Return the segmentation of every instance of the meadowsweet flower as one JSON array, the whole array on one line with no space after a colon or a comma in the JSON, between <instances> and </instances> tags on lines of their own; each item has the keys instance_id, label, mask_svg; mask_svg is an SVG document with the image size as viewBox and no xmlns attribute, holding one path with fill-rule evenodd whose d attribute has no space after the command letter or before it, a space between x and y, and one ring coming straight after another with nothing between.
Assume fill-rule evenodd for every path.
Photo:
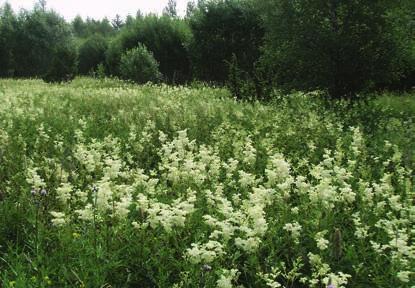
<instances>
[{"instance_id":1,"label":"meadowsweet flower","mask_svg":"<svg viewBox=\"0 0 415 288\"><path fill-rule=\"evenodd\" d=\"M62 226L66 224L65 214L61 212L59 212L51 211L50 213L53 217L52 221L51 219L53 225L56 226Z\"/></svg>"},{"instance_id":2,"label":"meadowsweet flower","mask_svg":"<svg viewBox=\"0 0 415 288\"><path fill-rule=\"evenodd\" d=\"M267 184L268 188L276 184L280 184L284 182L289 178L290 178L291 167L289 163L285 160L282 154L276 154L272 156L271 156L268 161L267 168L265 169L265 173L267 180L268 178Z\"/></svg>"},{"instance_id":3,"label":"meadowsweet flower","mask_svg":"<svg viewBox=\"0 0 415 288\"><path fill-rule=\"evenodd\" d=\"M351 146L352 150L355 155L356 156L360 155L361 151L363 147L363 135L358 127L354 128L353 126L351 129L351 130L353 133L353 140L351 144Z\"/></svg>"},{"instance_id":4,"label":"meadowsweet flower","mask_svg":"<svg viewBox=\"0 0 415 288\"><path fill-rule=\"evenodd\" d=\"M409 283L410 279L410 275L414 272L406 271L401 271L397 273L397 276L400 281L405 283Z\"/></svg>"},{"instance_id":5,"label":"meadowsweet flower","mask_svg":"<svg viewBox=\"0 0 415 288\"><path fill-rule=\"evenodd\" d=\"M85 221L92 221L94 218L94 209L92 205L92 204L89 203L82 209L75 210L75 213L79 215L79 219Z\"/></svg>"},{"instance_id":6,"label":"meadowsweet flower","mask_svg":"<svg viewBox=\"0 0 415 288\"><path fill-rule=\"evenodd\" d=\"M73 189L71 184L67 183L62 183L58 189L56 190L57 194L57 198L64 204L66 204L69 199L70 199L72 190Z\"/></svg>"},{"instance_id":7,"label":"meadowsweet flower","mask_svg":"<svg viewBox=\"0 0 415 288\"><path fill-rule=\"evenodd\" d=\"M255 185L256 179L255 175L243 171L239 171L239 182L241 187L243 188L247 188L247 187Z\"/></svg>"},{"instance_id":8,"label":"meadowsweet flower","mask_svg":"<svg viewBox=\"0 0 415 288\"><path fill-rule=\"evenodd\" d=\"M325 277L324 277L322 282L326 285L331 285L337 288L346 288L347 282L348 284L348 279L351 278L351 275L341 272L337 272L339 273L330 273Z\"/></svg>"},{"instance_id":9,"label":"meadowsweet flower","mask_svg":"<svg viewBox=\"0 0 415 288\"><path fill-rule=\"evenodd\" d=\"M122 166L122 163L120 159L114 159L109 157L105 159L105 163L106 167L104 169L104 173L109 179L113 179L117 178L120 174Z\"/></svg>"},{"instance_id":10,"label":"meadowsweet flower","mask_svg":"<svg viewBox=\"0 0 415 288\"><path fill-rule=\"evenodd\" d=\"M115 202L114 209L114 216L116 216L118 218L125 219L129 213L130 212L129 208L132 203L132 196L129 194L125 195L120 199L120 201Z\"/></svg>"},{"instance_id":11,"label":"meadowsweet flower","mask_svg":"<svg viewBox=\"0 0 415 288\"><path fill-rule=\"evenodd\" d=\"M243 152L243 163L248 164L246 165L251 165L255 164L256 158L256 149L253 147L251 138L249 137L247 137L245 141L245 146Z\"/></svg>"},{"instance_id":12,"label":"meadowsweet flower","mask_svg":"<svg viewBox=\"0 0 415 288\"><path fill-rule=\"evenodd\" d=\"M232 179L233 177L234 172L237 171L239 162L238 160L231 158L230 157L227 161L227 163L222 163L222 165L226 172L226 178L228 179Z\"/></svg>"},{"instance_id":13,"label":"meadowsweet flower","mask_svg":"<svg viewBox=\"0 0 415 288\"><path fill-rule=\"evenodd\" d=\"M281 271L276 267L272 267L272 271L270 273L266 273L260 272L257 274L261 280L262 279L265 282L268 287L273 288L278 288L283 286L276 280L281 274Z\"/></svg>"},{"instance_id":14,"label":"meadowsweet flower","mask_svg":"<svg viewBox=\"0 0 415 288\"><path fill-rule=\"evenodd\" d=\"M255 253L258 249L261 242L262 242L260 238L258 237L249 237L245 239L238 237L235 240L235 245L240 248L244 251L248 253Z\"/></svg>"},{"instance_id":15,"label":"meadowsweet flower","mask_svg":"<svg viewBox=\"0 0 415 288\"><path fill-rule=\"evenodd\" d=\"M403 205L400 203L400 199L401 199L400 195L393 195L388 198L390 207L395 211L401 211L403 209Z\"/></svg>"},{"instance_id":16,"label":"meadowsweet flower","mask_svg":"<svg viewBox=\"0 0 415 288\"><path fill-rule=\"evenodd\" d=\"M26 179L27 183L31 185L34 189L39 189L39 190L46 186L46 184L42 178L41 178L37 172L39 170L36 168L28 168L27 172L27 176Z\"/></svg>"},{"instance_id":17,"label":"meadowsweet flower","mask_svg":"<svg viewBox=\"0 0 415 288\"><path fill-rule=\"evenodd\" d=\"M300 233L302 229L302 227L298 222L294 222L292 223L288 223L284 225L283 229L290 233L292 237L294 240L294 242L298 244L299 242Z\"/></svg>"},{"instance_id":18,"label":"meadowsweet flower","mask_svg":"<svg viewBox=\"0 0 415 288\"><path fill-rule=\"evenodd\" d=\"M299 207L294 207L292 208L291 209L291 213L294 215L298 215L299 213Z\"/></svg>"},{"instance_id":19,"label":"meadowsweet flower","mask_svg":"<svg viewBox=\"0 0 415 288\"><path fill-rule=\"evenodd\" d=\"M232 270L223 269L220 277L217 281L217 288L230 288L234 287L232 283L234 281L236 281L239 276L239 273L237 269L230 269Z\"/></svg>"},{"instance_id":20,"label":"meadowsweet flower","mask_svg":"<svg viewBox=\"0 0 415 288\"><path fill-rule=\"evenodd\" d=\"M149 207L146 211L147 215L147 221L152 229L156 228L161 225L168 233L172 231L173 227L184 227L186 218L189 214L193 213L195 209L194 204L196 200L195 191L188 190L187 200L183 202L181 198L177 199L170 205L158 202L150 202Z\"/></svg>"},{"instance_id":21,"label":"meadowsweet flower","mask_svg":"<svg viewBox=\"0 0 415 288\"><path fill-rule=\"evenodd\" d=\"M327 233L326 229L325 231L319 232L315 235L315 239L317 246L320 250L326 250L328 247L329 241L323 237L327 234Z\"/></svg>"},{"instance_id":22,"label":"meadowsweet flower","mask_svg":"<svg viewBox=\"0 0 415 288\"><path fill-rule=\"evenodd\" d=\"M109 179L104 178L98 183L93 196L95 198L94 200L96 204L96 206L100 211L104 211L111 208L112 207L111 200L114 194L112 184L109 180Z\"/></svg>"},{"instance_id":23,"label":"meadowsweet flower","mask_svg":"<svg viewBox=\"0 0 415 288\"><path fill-rule=\"evenodd\" d=\"M191 248L187 249L186 254L187 259L192 263L195 264L203 263L206 264L213 262L217 258L225 254L223 245L218 242L213 240L209 240L208 242L204 244L192 243Z\"/></svg>"},{"instance_id":24,"label":"meadowsweet flower","mask_svg":"<svg viewBox=\"0 0 415 288\"><path fill-rule=\"evenodd\" d=\"M353 222L355 226L355 231L354 235L359 239L364 239L368 237L368 231L369 227L367 225L363 225L360 218L359 213L354 213L352 216Z\"/></svg>"},{"instance_id":25,"label":"meadowsweet flower","mask_svg":"<svg viewBox=\"0 0 415 288\"><path fill-rule=\"evenodd\" d=\"M347 186L339 189L340 191L340 196L346 203L350 203L350 204L354 202L356 197L356 193L351 189L350 185Z\"/></svg>"}]
</instances>

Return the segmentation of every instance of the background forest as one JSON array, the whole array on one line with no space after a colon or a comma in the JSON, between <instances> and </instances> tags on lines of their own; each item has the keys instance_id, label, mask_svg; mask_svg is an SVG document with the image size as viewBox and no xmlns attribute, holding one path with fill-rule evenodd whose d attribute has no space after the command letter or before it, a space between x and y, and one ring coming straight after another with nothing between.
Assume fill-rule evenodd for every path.
<instances>
[{"instance_id":1,"label":"background forest","mask_svg":"<svg viewBox=\"0 0 415 288\"><path fill-rule=\"evenodd\" d=\"M144 15L139 11L123 20L118 14L113 20L104 19L100 20L76 18L69 23L57 13L47 9L46 1L41 1L31 10L13 11L7 2L0 10L0 77L40 77L48 81L59 81L70 80L76 75L113 76L141 83L149 81L181 84L199 81L228 86L235 97L246 99L271 99L274 89L286 91L299 90L304 91L323 90L332 98L355 98L368 92L382 90L408 90L414 85L415 73L415 1L354 0L350 1L332 0L295 1L287 0L237 0L188 2L186 16L182 17L177 16L175 0L170 0L162 15Z\"/></svg>"}]
</instances>

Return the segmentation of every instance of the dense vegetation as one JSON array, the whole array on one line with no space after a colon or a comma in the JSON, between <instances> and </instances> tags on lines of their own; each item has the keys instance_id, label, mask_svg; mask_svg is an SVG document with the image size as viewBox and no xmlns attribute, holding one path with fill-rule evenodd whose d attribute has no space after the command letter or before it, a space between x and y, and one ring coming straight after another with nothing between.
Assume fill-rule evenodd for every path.
<instances>
[{"instance_id":1,"label":"dense vegetation","mask_svg":"<svg viewBox=\"0 0 415 288\"><path fill-rule=\"evenodd\" d=\"M48 10L45 0L39 0L32 10L15 13L7 3L0 8L0 78L0 97L0 288L69 287L291 287L300 288L385 287L415 288L415 104L413 88L415 84L415 1L355 0L203 0L188 2L186 17L178 16L175 0L169 0L162 15L143 15L140 11L123 19L117 15L111 21L77 17L69 23L54 11Z\"/></svg>"},{"instance_id":2,"label":"dense vegetation","mask_svg":"<svg viewBox=\"0 0 415 288\"><path fill-rule=\"evenodd\" d=\"M336 110L343 111L340 115L324 107L316 94L293 93L277 104L241 103L232 99L227 90L202 87L136 86L111 80L75 79L71 84L53 85L36 80L0 80L0 287L327 287L412 287L414 283L415 251L414 232L415 104L412 96L385 95L362 106L339 105Z\"/></svg>"},{"instance_id":3,"label":"dense vegetation","mask_svg":"<svg viewBox=\"0 0 415 288\"><path fill-rule=\"evenodd\" d=\"M53 76L49 75L60 70L49 67L56 64L51 55L62 52L64 46L67 55L78 55L77 58L67 57L58 64L65 68L76 66L79 74L124 77L120 70L121 56L129 50L144 44L157 61L164 82L174 84L190 83L195 80L228 86L235 97L245 99L270 99L273 89L288 91L325 91L329 97L354 99L371 92L381 90L410 90L415 84L415 28L414 24L415 6L414 1L355 0L345 1L232 0L189 2L186 16L182 19L177 15L175 0L170 0L162 15L143 15L140 11L124 20L117 15L112 21L76 18L70 24L54 12L47 9L46 1L41 1L30 11L21 11L16 15L7 3L0 10L0 77L41 77L58 81L68 80L67 73ZM67 48L77 50L70 53ZM71 75L77 71L69 71Z\"/></svg>"}]
</instances>

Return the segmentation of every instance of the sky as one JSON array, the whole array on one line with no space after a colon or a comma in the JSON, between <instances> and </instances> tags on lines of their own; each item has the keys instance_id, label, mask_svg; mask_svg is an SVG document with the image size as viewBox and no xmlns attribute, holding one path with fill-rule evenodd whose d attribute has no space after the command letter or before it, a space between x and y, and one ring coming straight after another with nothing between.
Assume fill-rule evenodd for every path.
<instances>
[{"instance_id":1,"label":"sky","mask_svg":"<svg viewBox=\"0 0 415 288\"><path fill-rule=\"evenodd\" d=\"M101 19L105 17L113 19L116 14L121 15L124 19L128 14L135 15L137 10L141 10L143 14L152 13L156 13L160 14L169 0L47 0L47 7L54 10L64 17L68 20L72 20L78 14L84 18L89 17L96 19ZM35 0L0 0L0 7L6 2L10 3L16 13L20 8L31 9L37 1ZM177 10L180 15L185 15L187 0L176 0L177 4Z\"/></svg>"}]
</instances>

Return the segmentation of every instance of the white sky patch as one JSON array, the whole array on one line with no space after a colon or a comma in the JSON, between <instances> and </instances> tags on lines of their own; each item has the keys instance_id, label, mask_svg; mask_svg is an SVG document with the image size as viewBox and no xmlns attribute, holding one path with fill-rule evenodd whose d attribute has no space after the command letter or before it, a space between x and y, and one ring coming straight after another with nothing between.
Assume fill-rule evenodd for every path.
<instances>
[{"instance_id":1,"label":"white sky patch","mask_svg":"<svg viewBox=\"0 0 415 288\"><path fill-rule=\"evenodd\" d=\"M88 17L96 19L101 19L105 17L111 20L117 14L121 15L124 19L129 14L134 16L139 9L143 14L154 13L161 14L163 9L167 4L168 0L49 0L47 3L47 8L52 9L57 12L68 20L72 20L77 14L84 18ZM19 11L21 8L31 10L37 1L33 0L0 0L0 6L9 1L15 12ZM177 0L177 10L179 15L184 15L186 10L187 0Z\"/></svg>"}]
</instances>

